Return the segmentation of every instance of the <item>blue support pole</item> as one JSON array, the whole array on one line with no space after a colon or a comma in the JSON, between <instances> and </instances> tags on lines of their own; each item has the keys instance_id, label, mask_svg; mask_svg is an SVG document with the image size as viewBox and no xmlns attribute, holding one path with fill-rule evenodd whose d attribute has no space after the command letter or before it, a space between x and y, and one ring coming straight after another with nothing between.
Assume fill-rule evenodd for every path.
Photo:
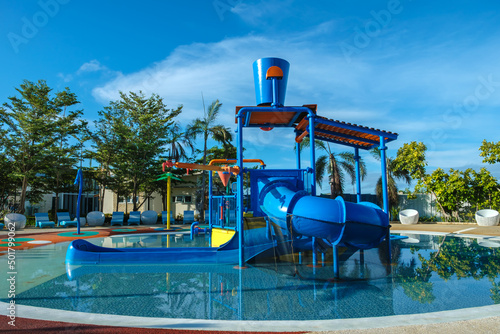
<instances>
[{"instance_id":1,"label":"blue support pole","mask_svg":"<svg viewBox=\"0 0 500 334\"><path fill-rule=\"evenodd\" d=\"M80 208L81 198L83 190L83 181L82 170L78 169L74 184L78 184L79 185L79 189L77 203L77 217L76 215L77 221L77 234L81 234L80 231L80 225L81 227L80 218Z\"/></svg>"},{"instance_id":2,"label":"blue support pole","mask_svg":"<svg viewBox=\"0 0 500 334\"><path fill-rule=\"evenodd\" d=\"M360 275L363 280L365 278L364 271L365 263L364 250L362 249L360 249L360 267L361 267L360 271Z\"/></svg>"},{"instance_id":3,"label":"blue support pole","mask_svg":"<svg viewBox=\"0 0 500 334\"><path fill-rule=\"evenodd\" d=\"M274 78L271 78L272 82L273 96L273 101L271 105L272 107L276 107L280 106L279 103L278 91L277 82L278 79L276 77L272 77Z\"/></svg>"},{"instance_id":4,"label":"blue support pole","mask_svg":"<svg viewBox=\"0 0 500 334\"><path fill-rule=\"evenodd\" d=\"M389 215L389 204L388 191L387 168L387 163L386 152L387 148L385 145L385 138L382 136L380 136L380 146L379 148L381 153L382 171L382 180L383 202L383 207L384 211ZM390 265L392 256L391 253L390 230L390 224L387 232L386 238L388 250L387 255L388 253L388 262Z\"/></svg>"},{"instance_id":5,"label":"blue support pole","mask_svg":"<svg viewBox=\"0 0 500 334\"><path fill-rule=\"evenodd\" d=\"M300 156L301 155L300 148L300 143L296 143L296 159L297 169L301 169L301 165Z\"/></svg>"},{"instance_id":6,"label":"blue support pole","mask_svg":"<svg viewBox=\"0 0 500 334\"><path fill-rule=\"evenodd\" d=\"M355 161L356 175L356 187L357 203L361 202L361 181L360 162L359 149L357 148L354 149L355 153L354 157Z\"/></svg>"},{"instance_id":7,"label":"blue support pole","mask_svg":"<svg viewBox=\"0 0 500 334\"><path fill-rule=\"evenodd\" d=\"M311 192L313 196L316 196L316 180L315 159L315 138L314 131L315 127L314 122L315 120L313 115L309 115L307 116L309 123L309 127L310 149L310 155L312 172L311 179L312 177L311 184Z\"/></svg>"},{"instance_id":8,"label":"blue support pole","mask_svg":"<svg viewBox=\"0 0 500 334\"><path fill-rule=\"evenodd\" d=\"M312 237L312 266L314 266L314 268L317 264L317 255L316 242L316 238L314 237Z\"/></svg>"},{"instance_id":9,"label":"blue support pole","mask_svg":"<svg viewBox=\"0 0 500 334\"><path fill-rule=\"evenodd\" d=\"M339 278L339 262L337 245L334 245L333 248L333 264L334 278L337 279Z\"/></svg>"},{"instance_id":10,"label":"blue support pole","mask_svg":"<svg viewBox=\"0 0 500 334\"><path fill-rule=\"evenodd\" d=\"M237 162L240 172L237 176L237 182L238 190L236 195L237 213L237 225L239 248L239 267L242 268L244 267L244 235L243 212L243 132L243 117L238 116L238 121L237 144Z\"/></svg>"},{"instance_id":11,"label":"blue support pole","mask_svg":"<svg viewBox=\"0 0 500 334\"><path fill-rule=\"evenodd\" d=\"M387 173L387 169L386 152L387 148L385 145L385 138L382 136L380 136L380 147L379 147L381 154L381 167L382 165L381 171L383 199L383 206L384 212L389 213L388 187Z\"/></svg>"}]
</instances>

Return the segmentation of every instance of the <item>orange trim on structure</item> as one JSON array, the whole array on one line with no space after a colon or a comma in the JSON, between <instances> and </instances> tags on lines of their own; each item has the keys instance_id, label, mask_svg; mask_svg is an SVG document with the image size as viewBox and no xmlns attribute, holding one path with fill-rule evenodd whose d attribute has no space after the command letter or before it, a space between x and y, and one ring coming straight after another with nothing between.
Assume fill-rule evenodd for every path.
<instances>
[{"instance_id":1,"label":"orange trim on structure","mask_svg":"<svg viewBox=\"0 0 500 334\"><path fill-rule=\"evenodd\" d=\"M205 165L190 163L185 163L177 162L172 165L180 169L181 168L195 169L202 170L206 170L219 171L228 172L232 173L236 175L240 173L240 168L237 166L229 167L227 166L223 167L219 166Z\"/></svg>"},{"instance_id":2,"label":"orange trim on structure","mask_svg":"<svg viewBox=\"0 0 500 334\"><path fill-rule=\"evenodd\" d=\"M281 68L277 66L270 66L266 73L266 79L275 78L282 79L283 77L283 72Z\"/></svg>"},{"instance_id":3,"label":"orange trim on structure","mask_svg":"<svg viewBox=\"0 0 500 334\"><path fill-rule=\"evenodd\" d=\"M304 131L304 132L300 134L300 135L295 138L295 140L297 143L301 143L303 140L309 133L308 131Z\"/></svg>"},{"instance_id":4,"label":"orange trim on structure","mask_svg":"<svg viewBox=\"0 0 500 334\"><path fill-rule=\"evenodd\" d=\"M237 160L235 159L214 159L210 161L208 165L213 165L211 164L217 163L232 164L237 163ZM243 162L254 163L260 163L261 165L265 165L265 163L260 159L243 159Z\"/></svg>"}]
</instances>

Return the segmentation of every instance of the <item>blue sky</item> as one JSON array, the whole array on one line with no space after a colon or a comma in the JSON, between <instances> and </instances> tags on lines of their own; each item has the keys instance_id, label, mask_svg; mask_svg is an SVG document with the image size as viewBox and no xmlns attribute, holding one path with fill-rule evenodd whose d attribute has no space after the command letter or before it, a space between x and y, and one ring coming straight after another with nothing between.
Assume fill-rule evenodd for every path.
<instances>
[{"instance_id":1,"label":"blue sky","mask_svg":"<svg viewBox=\"0 0 500 334\"><path fill-rule=\"evenodd\" d=\"M158 93L170 107L185 106L180 120L185 124L202 113L202 92L207 104L218 98L224 105L219 122L234 129L234 106L255 104L251 63L257 59L270 56L284 58L291 63L286 105L318 104L318 115L399 133L399 140L389 144L388 156L394 156L401 144L415 140L424 142L428 148L429 171L438 168L481 168L482 164L478 149L483 139L496 142L500 140L498 108L500 104L500 4L496 1L430 1L416 0L364 1L244 1L234 0L182 1L86 1L66 0L4 1L0 2L0 62L2 66L0 81L1 102L7 101L24 79L35 81L43 79L56 90L68 87L78 95L86 119L93 123L99 110L118 97L118 91L142 91L147 94ZM293 150L293 132L285 130L262 131L252 129L245 132L246 158L263 158L270 168L291 168L295 166ZM375 180L380 176L378 163L365 152L370 174L363 184L364 192L373 192ZM487 165L496 177L500 176L500 167ZM336 152L345 151L344 147L335 147Z\"/></svg>"}]
</instances>

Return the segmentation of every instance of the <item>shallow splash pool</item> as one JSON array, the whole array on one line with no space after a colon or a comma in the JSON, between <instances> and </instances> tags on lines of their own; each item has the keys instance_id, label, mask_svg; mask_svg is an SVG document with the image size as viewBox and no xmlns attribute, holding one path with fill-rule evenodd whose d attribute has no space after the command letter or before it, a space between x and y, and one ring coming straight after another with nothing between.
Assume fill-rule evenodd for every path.
<instances>
[{"instance_id":1,"label":"shallow splash pool","mask_svg":"<svg viewBox=\"0 0 500 334\"><path fill-rule=\"evenodd\" d=\"M144 317L215 320L326 320L417 314L500 304L500 237L462 237L455 235L405 234L408 238L391 242L392 266L385 263L387 249L382 248L365 251L362 256L357 252L344 251L341 255L342 263L340 270L341 280L334 280L330 254L326 254L322 267L311 267L311 254L305 253L300 256L281 256L280 259L250 264L248 269L237 270L227 265L106 265L65 267L64 260L68 243L60 243L17 252L18 274L16 304L52 309L98 314L120 315ZM87 239L95 244L108 247L198 247L207 245L208 237L200 236L191 241L189 235L169 234L138 234L103 238ZM0 257L2 272L7 273L7 261ZM3 278L0 284L1 291L8 291ZM3 303L9 301L2 296Z\"/></svg>"}]
</instances>

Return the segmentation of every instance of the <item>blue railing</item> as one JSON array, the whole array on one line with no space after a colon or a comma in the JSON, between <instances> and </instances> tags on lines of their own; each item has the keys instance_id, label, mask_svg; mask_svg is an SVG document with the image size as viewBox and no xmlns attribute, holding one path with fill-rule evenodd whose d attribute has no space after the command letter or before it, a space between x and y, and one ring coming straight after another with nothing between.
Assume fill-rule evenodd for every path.
<instances>
[{"instance_id":1,"label":"blue railing","mask_svg":"<svg viewBox=\"0 0 500 334\"><path fill-rule=\"evenodd\" d=\"M237 221L236 216L237 211L236 208L236 197L233 195L229 196L212 196L212 206L211 210L212 226L217 227L232 228L236 228Z\"/></svg>"}]
</instances>

